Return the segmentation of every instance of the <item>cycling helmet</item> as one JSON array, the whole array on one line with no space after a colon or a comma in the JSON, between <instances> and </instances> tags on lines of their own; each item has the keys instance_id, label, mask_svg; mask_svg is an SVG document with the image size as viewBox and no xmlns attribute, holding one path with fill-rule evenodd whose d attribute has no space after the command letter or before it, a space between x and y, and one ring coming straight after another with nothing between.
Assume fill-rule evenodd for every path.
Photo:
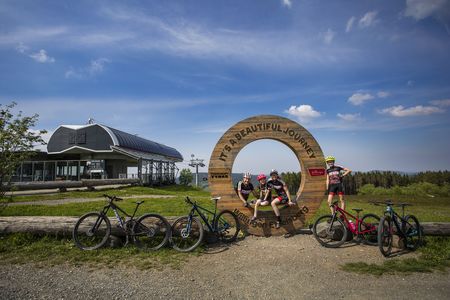
<instances>
[{"instance_id":1,"label":"cycling helmet","mask_svg":"<svg viewBox=\"0 0 450 300\"><path fill-rule=\"evenodd\" d=\"M261 174L257 176L257 180L259 181L263 179L266 179L267 178L265 174Z\"/></svg>"},{"instance_id":2,"label":"cycling helmet","mask_svg":"<svg viewBox=\"0 0 450 300\"><path fill-rule=\"evenodd\" d=\"M327 156L325 159L326 162L333 161L335 161L335 157L333 156Z\"/></svg>"},{"instance_id":3,"label":"cycling helmet","mask_svg":"<svg viewBox=\"0 0 450 300\"><path fill-rule=\"evenodd\" d=\"M276 169L272 169L270 173L270 176L274 175L278 175L278 171Z\"/></svg>"},{"instance_id":4,"label":"cycling helmet","mask_svg":"<svg viewBox=\"0 0 450 300\"><path fill-rule=\"evenodd\" d=\"M249 178L250 179L251 178L251 174L248 172L246 172L243 174L243 178Z\"/></svg>"}]
</instances>

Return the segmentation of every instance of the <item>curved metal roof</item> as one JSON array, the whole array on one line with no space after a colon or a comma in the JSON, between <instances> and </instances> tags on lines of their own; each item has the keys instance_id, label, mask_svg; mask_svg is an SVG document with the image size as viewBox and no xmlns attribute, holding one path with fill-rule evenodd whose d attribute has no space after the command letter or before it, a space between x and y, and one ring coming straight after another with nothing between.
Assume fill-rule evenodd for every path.
<instances>
[{"instance_id":1,"label":"curved metal roof","mask_svg":"<svg viewBox=\"0 0 450 300\"><path fill-rule=\"evenodd\" d=\"M163 155L166 156L181 160L183 160L182 155L175 149L171 147L148 140L125 132L103 125L105 127L109 129L116 138L119 146L140 151Z\"/></svg>"}]
</instances>

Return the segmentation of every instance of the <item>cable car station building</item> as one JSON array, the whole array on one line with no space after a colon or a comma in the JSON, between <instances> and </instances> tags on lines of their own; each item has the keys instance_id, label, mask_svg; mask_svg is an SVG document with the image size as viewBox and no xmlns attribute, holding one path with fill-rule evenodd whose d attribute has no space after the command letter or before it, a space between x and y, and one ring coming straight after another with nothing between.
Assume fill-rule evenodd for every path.
<instances>
[{"instance_id":1,"label":"cable car station building","mask_svg":"<svg viewBox=\"0 0 450 300\"><path fill-rule=\"evenodd\" d=\"M88 124L86 125L60 125L51 136L47 145L47 152L38 152L28 161L24 161L14 174L13 181L18 183L35 182L78 181L96 179L108 180L113 179L138 179L142 185L153 185L170 184L175 182L176 162L181 162L184 157L174 148L149 140L100 124ZM130 168L136 170L133 174L129 172Z\"/></svg>"}]
</instances>

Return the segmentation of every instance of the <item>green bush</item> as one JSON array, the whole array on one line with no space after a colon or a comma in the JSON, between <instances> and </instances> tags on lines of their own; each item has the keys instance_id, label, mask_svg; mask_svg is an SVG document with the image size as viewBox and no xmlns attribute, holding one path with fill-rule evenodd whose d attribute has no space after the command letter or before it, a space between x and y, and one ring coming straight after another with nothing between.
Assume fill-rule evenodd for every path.
<instances>
[{"instance_id":1,"label":"green bush","mask_svg":"<svg viewBox=\"0 0 450 300\"><path fill-rule=\"evenodd\" d=\"M445 197L450 196L450 184L445 184L441 186L434 184L426 182L420 182L418 183L414 183L404 187L398 186L394 186L391 188L376 187L372 184L367 184L362 186L358 191L358 195L366 195L389 196L397 196L401 195L414 196L426 196L431 197L440 196Z\"/></svg>"}]
</instances>

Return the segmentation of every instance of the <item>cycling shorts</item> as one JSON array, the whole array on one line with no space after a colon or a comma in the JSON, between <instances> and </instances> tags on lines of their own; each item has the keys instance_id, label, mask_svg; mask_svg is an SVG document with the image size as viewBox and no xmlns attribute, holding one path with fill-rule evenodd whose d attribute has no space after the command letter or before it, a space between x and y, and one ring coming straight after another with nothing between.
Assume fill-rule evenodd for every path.
<instances>
[{"instance_id":1,"label":"cycling shorts","mask_svg":"<svg viewBox=\"0 0 450 300\"><path fill-rule=\"evenodd\" d=\"M330 184L328 188L328 194L331 195L344 195L343 185L340 183L338 184Z\"/></svg>"},{"instance_id":2,"label":"cycling shorts","mask_svg":"<svg viewBox=\"0 0 450 300\"><path fill-rule=\"evenodd\" d=\"M281 196L274 197L272 201L275 200L279 200L280 202L280 204L284 204L288 203L289 199L288 199L287 195L279 195Z\"/></svg>"}]
</instances>

